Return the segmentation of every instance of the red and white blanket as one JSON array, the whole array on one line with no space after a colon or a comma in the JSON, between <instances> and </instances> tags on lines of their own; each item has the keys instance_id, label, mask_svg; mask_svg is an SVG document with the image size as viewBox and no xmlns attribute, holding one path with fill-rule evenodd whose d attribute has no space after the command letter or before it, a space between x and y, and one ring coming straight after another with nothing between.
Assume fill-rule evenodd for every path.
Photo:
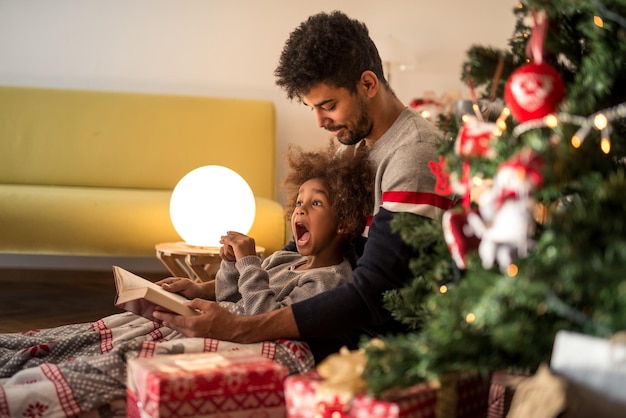
<instances>
[{"instance_id":1,"label":"red and white blanket","mask_svg":"<svg viewBox=\"0 0 626 418\"><path fill-rule=\"evenodd\" d=\"M287 367L290 374L304 373L314 367L313 357L306 343L286 340L249 344L238 344L206 338L188 338L169 328L130 313L121 313L104 318L94 323L74 324L55 328L0 335L0 417L126 417L126 405L127 359L135 357L150 357L156 355L223 351L244 348L251 349Z\"/></svg>"}]
</instances>

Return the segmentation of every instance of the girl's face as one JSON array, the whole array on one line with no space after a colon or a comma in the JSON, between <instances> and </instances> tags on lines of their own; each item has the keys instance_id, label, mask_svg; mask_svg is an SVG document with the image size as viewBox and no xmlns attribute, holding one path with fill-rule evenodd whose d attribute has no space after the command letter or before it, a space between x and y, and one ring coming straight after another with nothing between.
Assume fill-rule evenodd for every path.
<instances>
[{"instance_id":1,"label":"girl's face","mask_svg":"<svg viewBox=\"0 0 626 418\"><path fill-rule=\"evenodd\" d=\"M332 241L338 239L338 224L336 215L331 206L331 199L328 188L319 178L314 178L303 183L300 187L296 201L296 206L291 217L291 223L292 231L298 251L301 255L315 255L330 247Z\"/></svg>"}]
</instances>

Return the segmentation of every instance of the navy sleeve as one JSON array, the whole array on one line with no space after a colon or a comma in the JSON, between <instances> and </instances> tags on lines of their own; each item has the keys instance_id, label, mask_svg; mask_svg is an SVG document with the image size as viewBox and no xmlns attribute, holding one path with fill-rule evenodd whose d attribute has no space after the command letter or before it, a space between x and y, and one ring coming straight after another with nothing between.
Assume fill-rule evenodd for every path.
<instances>
[{"instance_id":1,"label":"navy sleeve","mask_svg":"<svg viewBox=\"0 0 626 418\"><path fill-rule=\"evenodd\" d=\"M294 239L293 238L281 249L285 251L297 252L297 247L296 247Z\"/></svg>"},{"instance_id":2,"label":"navy sleeve","mask_svg":"<svg viewBox=\"0 0 626 418\"><path fill-rule=\"evenodd\" d=\"M293 313L302 339L339 337L356 330L378 327L385 324L390 318L390 313L383 308L382 298L385 291L403 287L413 278L409 266L409 261L418 255L411 247L404 243L399 234L392 233L389 225L394 213L382 208L373 219L364 248L363 254L359 259L353 273L352 283L341 286L307 300L292 305Z\"/></svg>"}]
</instances>

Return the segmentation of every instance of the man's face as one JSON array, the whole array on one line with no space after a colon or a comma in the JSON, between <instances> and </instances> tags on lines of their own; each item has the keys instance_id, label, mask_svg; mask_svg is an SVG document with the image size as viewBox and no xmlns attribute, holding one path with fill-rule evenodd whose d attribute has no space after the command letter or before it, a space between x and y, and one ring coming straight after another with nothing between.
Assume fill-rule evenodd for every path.
<instances>
[{"instance_id":1,"label":"man's face","mask_svg":"<svg viewBox=\"0 0 626 418\"><path fill-rule=\"evenodd\" d=\"M327 130L341 143L345 145L354 145L369 135L373 126L369 113L366 98L357 93L351 94L348 89L344 88L331 87L323 82L311 88L307 94L301 96L302 102L313 110L315 114L318 126Z\"/></svg>"}]
</instances>

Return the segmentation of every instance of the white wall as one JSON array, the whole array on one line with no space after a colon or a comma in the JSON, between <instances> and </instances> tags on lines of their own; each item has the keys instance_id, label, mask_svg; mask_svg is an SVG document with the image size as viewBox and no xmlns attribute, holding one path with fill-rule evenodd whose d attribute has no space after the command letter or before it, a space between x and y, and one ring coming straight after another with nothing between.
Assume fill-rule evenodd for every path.
<instances>
[{"instance_id":1,"label":"white wall","mask_svg":"<svg viewBox=\"0 0 626 418\"><path fill-rule=\"evenodd\" d=\"M416 63L410 71L392 71L392 85L401 99L407 103L427 90L443 93L448 90L459 90L467 97L467 90L459 80L466 49L473 44L505 47L514 27L513 0L445 0L433 1L409 0L321 0L315 1L243 0L0 0L0 84L185 94L268 99L274 101L277 111L277 138L278 183L285 173L284 154L287 143L297 143L306 148L321 146L328 135L316 127L310 112L300 105L287 101L283 93L274 83L273 73L283 45L291 30L310 15L320 11L342 10L367 24L374 40L382 45L391 36L404 50L407 62Z\"/></svg>"}]
</instances>

